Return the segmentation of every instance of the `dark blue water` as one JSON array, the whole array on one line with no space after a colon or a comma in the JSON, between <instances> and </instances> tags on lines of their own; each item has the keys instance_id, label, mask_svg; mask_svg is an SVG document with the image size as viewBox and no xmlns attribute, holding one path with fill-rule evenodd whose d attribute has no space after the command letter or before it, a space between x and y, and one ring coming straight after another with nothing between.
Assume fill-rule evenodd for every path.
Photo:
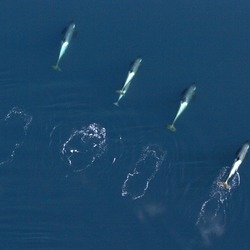
<instances>
[{"instance_id":1,"label":"dark blue water","mask_svg":"<svg viewBox=\"0 0 250 250\"><path fill-rule=\"evenodd\" d=\"M217 182L225 179L229 172L237 150L249 136L250 122L249 118L250 82L249 68L250 48L249 14L250 4L246 1L93 1L2 1L0 12L1 27L0 74L1 91L0 128L0 249L177 249L250 249L249 192L250 177L248 157L230 181L232 187L229 192L218 186ZM73 40L60 63L63 72L54 72L50 66L55 64L58 56L63 29L72 19L76 22L77 38ZM192 83L196 81L197 91L195 98L177 121L175 134L165 128L172 121L179 107L180 93ZM112 104L118 97L116 90L122 87L131 63L139 54L143 57L142 64L126 95L117 107Z\"/></svg>"}]
</instances>

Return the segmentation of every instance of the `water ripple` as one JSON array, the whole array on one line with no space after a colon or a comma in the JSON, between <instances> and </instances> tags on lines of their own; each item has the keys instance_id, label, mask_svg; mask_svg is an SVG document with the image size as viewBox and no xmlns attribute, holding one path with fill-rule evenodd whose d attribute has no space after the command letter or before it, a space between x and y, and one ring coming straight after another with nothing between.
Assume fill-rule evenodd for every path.
<instances>
[{"instance_id":1,"label":"water ripple","mask_svg":"<svg viewBox=\"0 0 250 250\"><path fill-rule=\"evenodd\" d=\"M23 144L29 128L32 121L32 117L23 110L20 109L16 107L13 107L7 114L4 118L0 120L0 126L1 140L5 142L4 147L2 146L0 153L0 165L7 163L12 161L14 157L16 152Z\"/></svg>"},{"instance_id":2,"label":"water ripple","mask_svg":"<svg viewBox=\"0 0 250 250\"><path fill-rule=\"evenodd\" d=\"M162 163L165 158L165 153L159 146L155 145L149 145L143 148L141 155L135 165L135 167L132 172L128 173L126 178L122 186L122 196L130 196L134 200L138 199L144 196L149 187L150 182L154 179L159 170Z\"/></svg>"},{"instance_id":3,"label":"water ripple","mask_svg":"<svg viewBox=\"0 0 250 250\"><path fill-rule=\"evenodd\" d=\"M227 212L228 203L233 193L240 184L240 176L238 172L233 176L230 184L231 188L230 189L226 189L218 185L218 183L226 178L230 167L223 167L218 176L214 180L209 193L209 197L202 205L196 223L196 225L200 231L203 241L205 245L210 245L213 237L215 236L218 237L223 235L225 228L226 224Z\"/></svg>"},{"instance_id":4,"label":"water ripple","mask_svg":"<svg viewBox=\"0 0 250 250\"><path fill-rule=\"evenodd\" d=\"M107 146L106 138L107 134L106 129L100 125L96 123L92 123L87 126L85 126L78 130L74 130L69 137L63 144L62 148L61 153L63 157L67 163L73 170L77 172L85 170L91 166L95 161L96 159L101 157L106 150Z\"/></svg>"}]
</instances>

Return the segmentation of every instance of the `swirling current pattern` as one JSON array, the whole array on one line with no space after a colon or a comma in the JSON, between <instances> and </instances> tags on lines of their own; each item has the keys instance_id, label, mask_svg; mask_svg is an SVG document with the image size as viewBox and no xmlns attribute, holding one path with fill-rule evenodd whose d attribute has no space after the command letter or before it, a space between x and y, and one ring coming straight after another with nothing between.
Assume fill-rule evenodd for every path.
<instances>
[{"instance_id":1,"label":"swirling current pattern","mask_svg":"<svg viewBox=\"0 0 250 250\"><path fill-rule=\"evenodd\" d=\"M63 145L61 152L68 165L72 167L73 171L77 171L76 172L85 170L93 164L97 158L101 157L106 150L107 146L106 136L106 129L97 123L94 123L83 127L79 130L74 130L67 141Z\"/></svg>"},{"instance_id":2,"label":"swirling current pattern","mask_svg":"<svg viewBox=\"0 0 250 250\"><path fill-rule=\"evenodd\" d=\"M0 128L2 140L6 142L5 143L4 148L1 148L0 157L0 165L7 163L12 161L15 155L17 149L19 149L23 144L29 128L32 121L32 117L23 110L20 109L14 106L0 122Z\"/></svg>"},{"instance_id":3,"label":"swirling current pattern","mask_svg":"<svg viewBox=\"0 0 250 250\"><path fill-rule=\"evenodd\" d=\"M150 182L153 180L159 170L161 165L165 158L165 152L156 145L149 145L143 149L139 159L136 164L132 172L127 174L127 176L122 186L122 196L130 196L134 200L138 199L144 196L149 187Z\"/></svg>"}]
</instances>

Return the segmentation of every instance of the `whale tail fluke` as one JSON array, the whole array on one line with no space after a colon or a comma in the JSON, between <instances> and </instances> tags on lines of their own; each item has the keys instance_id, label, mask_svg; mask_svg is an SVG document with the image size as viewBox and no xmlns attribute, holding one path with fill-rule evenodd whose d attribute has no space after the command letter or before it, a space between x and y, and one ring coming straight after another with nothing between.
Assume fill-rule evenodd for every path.
<instances>
[{"instance_id":1,"label":"whale tail fluke","mask_svg":"<svg viewBox=\"0 0 250 250\"><path fill-rule=\"evenodd\" d=\"M172 123L171 125L169 124L168 123L167 128L173 132L177 131L176 130L176 129Z\"/></svg>"},{"instance_id":2,"label":"whale tail fluke","mask_svg":"<svg viewBox=\"0 0 250 250\"><path fill-rule=\"evenodd\" d=\"M57 71L61 71L61 68L57 65L53 65L52 68L53 70Z\"/></svg>"},{"instance_id":3,"label":"whale tail fluke","mask_svg":"<svg viewBox=\"0 0 250 250\"><path fill-rule=\"evenodd\" d=\"M118 102L114 102L113 104L118 107L119 107L119 106Z\"/></svg>"},{"instance_id":4,"label":"whale tail fluke","mask_svg":"<svg viewBox=\"0 0 250 250\"><path fill-rule=\"evenodd\" d=\"M228 181L224 182L218 182L218 185L227 189L230 189L230 185L226 182Z\"/></svg>"}]
</instances>

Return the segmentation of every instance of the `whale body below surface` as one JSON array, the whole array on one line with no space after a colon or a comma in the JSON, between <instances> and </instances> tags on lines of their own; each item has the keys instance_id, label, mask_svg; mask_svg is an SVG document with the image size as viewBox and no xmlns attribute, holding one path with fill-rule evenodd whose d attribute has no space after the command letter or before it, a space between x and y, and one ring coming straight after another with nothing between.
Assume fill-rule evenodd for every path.
<instances>
[{"instance_id":1,"label":"whale body below surface","mask_svg":"<svg viewBox=\"0 0 250 250\"><path fill-rule=\"evenodd\" d=\"M125 82L122 88L122 89L116 91L119 95L118 99L115 103L114 101L114 105L119 106L119 101L124 97L128 90L130 86L132 80L135 76L141 64L143 58L139 57L132 63L132 65L129 71Z\"/></svg>"},{"instance_id":2,"label":"whale body below surface","mask_svg":"<svg viewBox=\"0 0 250 250\"><path fill-rule=\"evenodd\" d=\"M227 189L229 189L231 188L229 184L228 183L229 179L237 172L240 165L241 165L245 158L248 152L249 148L249 141L246 141L241 148L240 148L238 153L234 161L233 165L227 178L225 181L226 182L218 182L218 185L223 187Z\"/></svg>"},{"instance_id":3,"label":"whale body below surface","mask_svg":"<svg viewBox=\"0 0 250 250\"><path fill-rule=\"evenodd\" d=\"M195 93L196 89L196 85L193 83L190 87L183 91L182 97L181 99L179 108L177 113L172 123L173 124L168 124L167 127L170 130L174 132L176 131L176 129L174 125L179 116L180 116L187 107L192 99Z\"/></svg>"},{"instance_id":4,"label":"whale body below surface","mask_svg":"<svg viewBox=\"0 0 250 250\"><path fill-rule=\"evenodd\" d=\"M59 63L62 57L65 53L69 45L75 31L76 26L74 22L71 22L69 26L66 28L65 29L64 36L61 42L61 46L60 51L56 65L53 65L52 68L57 71L61 71L61 68L59 67Z\"/></svg>"}]
</instances>

